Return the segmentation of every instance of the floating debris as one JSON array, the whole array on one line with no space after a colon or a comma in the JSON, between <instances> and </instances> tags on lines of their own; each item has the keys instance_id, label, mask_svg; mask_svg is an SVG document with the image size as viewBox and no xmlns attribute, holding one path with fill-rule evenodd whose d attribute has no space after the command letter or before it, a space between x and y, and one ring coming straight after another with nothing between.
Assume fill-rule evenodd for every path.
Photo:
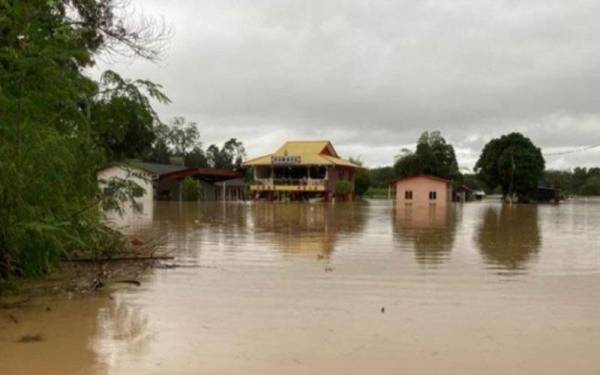
<instances>
[{"instance_id":1,"label":"floating debris","mask_svg":"<svg viewBox=\"0 0 600 375\"><path fill-rule=\"evenodd\" d=\"M122 280L117 280L116 283L123 283L130 284L138 286L141 286L141 283L139 281L131 279L126 279Z\"/></svg>"},{"instance_id":2,"label":"floating debris","mask_svg":"<svg viewBox=\"0 0 600 375\"><path fill-rule=\"evenodd\" d=\"M17 342L22 343L27 343L40 342L44 340L44 337L40 334L35 334L31 335L25 335L20 338Z\"/></svg>"},{"instance_id":3,"label":"floating debris","mask_svg":"<svg viewBox=\"0 0 600 375\"><path fill-rule=\"evenodd\" d=\"M135 238L130 241L133 246L140 246L144 244L144 242L136 238Z\"/></svg>"}]
</instances>

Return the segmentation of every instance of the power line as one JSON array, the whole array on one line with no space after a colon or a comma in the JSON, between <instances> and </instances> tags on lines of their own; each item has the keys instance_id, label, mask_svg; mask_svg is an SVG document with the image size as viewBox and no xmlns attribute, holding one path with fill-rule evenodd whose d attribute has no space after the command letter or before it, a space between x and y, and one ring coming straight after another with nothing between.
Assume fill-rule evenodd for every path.
<instances>
[{"instance_id":1,"label":"power line","mask_svg":"<svg viewBox=\"0 0 600 375\"><path fill-rule=\"evenodd\" d=\"M585 146L581 148L577 149L560 152L550 153L543 153L544 156L556 156L569 154L581 152L589 150L595 148L600 147L600 144L594 144L596 145Z\"/></svg>"}]
</instances>

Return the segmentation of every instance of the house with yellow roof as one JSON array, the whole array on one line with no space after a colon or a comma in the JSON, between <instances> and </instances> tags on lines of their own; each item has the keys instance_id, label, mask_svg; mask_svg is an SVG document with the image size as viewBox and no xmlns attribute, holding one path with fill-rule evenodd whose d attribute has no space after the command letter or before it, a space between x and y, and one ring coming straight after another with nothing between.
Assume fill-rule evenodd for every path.
<instances>
[{"instance_id":1,"label":"house with yellow roof","mask_svg":"<svg viewBox=\"0 0 600 375\"><path fill-rule=\"evenodd\" d=\"M252 168L254 181L249 188L256 199L281 200L285 199L296 200L306 200L320 198L328 201L333 197L336 184L340 181L348 181L353 188L356 171L360 166L347 160L341 159L330 142L325 140L323 141L288 141L273 153L245 161L242 165Z\"/></svg>"}]
</instances>

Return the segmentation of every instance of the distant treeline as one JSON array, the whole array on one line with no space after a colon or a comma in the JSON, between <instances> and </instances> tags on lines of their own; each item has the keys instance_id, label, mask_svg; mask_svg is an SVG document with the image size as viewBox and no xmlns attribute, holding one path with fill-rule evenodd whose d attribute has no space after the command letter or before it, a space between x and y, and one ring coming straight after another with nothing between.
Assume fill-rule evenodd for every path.
<instances>
[{"instance_id":1,"label":"distant treeline","mask_svg":"<svg viewBox=\"0 0 600 375\"><path fill-rule=\"evenodd\" d=\"M135 154L131 153L127 155L118 155L120 159L125 156L142 159L148 162L167 164L173 163L182 164L188 167L207 168L207 167L228 169L241 168L242 162L246 155L243 143L235 138L228 139L221 148L213 143L204 150L200 138L200 134L196 123L187 121L182 117L176 117L168 124L159 123L150 130L151 134L147 137L150 141L145 143L143 151Z\"/></svg>"},{"instance_id":2,"label":"distant treeline","mask_svg":"<svg viewBox=\"0 0 600 375\"><path fill-rule=\"evenodd\" d=\"M544 183L548 186L558 188L563 194L567 195L600 196L600 168L589 168L577 167L572 170L547 170L544 174Z\"/></svg>"}]
</instances>

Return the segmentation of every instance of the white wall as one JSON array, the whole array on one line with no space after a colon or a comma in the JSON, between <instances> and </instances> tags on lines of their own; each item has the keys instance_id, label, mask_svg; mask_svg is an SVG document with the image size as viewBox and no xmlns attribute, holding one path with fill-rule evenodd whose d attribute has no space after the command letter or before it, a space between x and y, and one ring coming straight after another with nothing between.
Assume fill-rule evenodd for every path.
<instances>
[{"instance_id":1,"label":"white wall","mask_svg":"<svg viewBox=\"0 0 600 375\"><path fill-rule=\"evenodd\" d=\"M129 180L144 188L145 192L143 196L136 199L137 202L142 204L144 207L151 206L153 202L154 192L152 181L152 175L142 170L135 168L116 165L108 167L99 171L97 174L101 189L103 187L99 180L108 180L117 178ZM142 175L147 179L145 180L135 176L131 176L130 173L134 173Z\"/></svg>"}]
</instances>

